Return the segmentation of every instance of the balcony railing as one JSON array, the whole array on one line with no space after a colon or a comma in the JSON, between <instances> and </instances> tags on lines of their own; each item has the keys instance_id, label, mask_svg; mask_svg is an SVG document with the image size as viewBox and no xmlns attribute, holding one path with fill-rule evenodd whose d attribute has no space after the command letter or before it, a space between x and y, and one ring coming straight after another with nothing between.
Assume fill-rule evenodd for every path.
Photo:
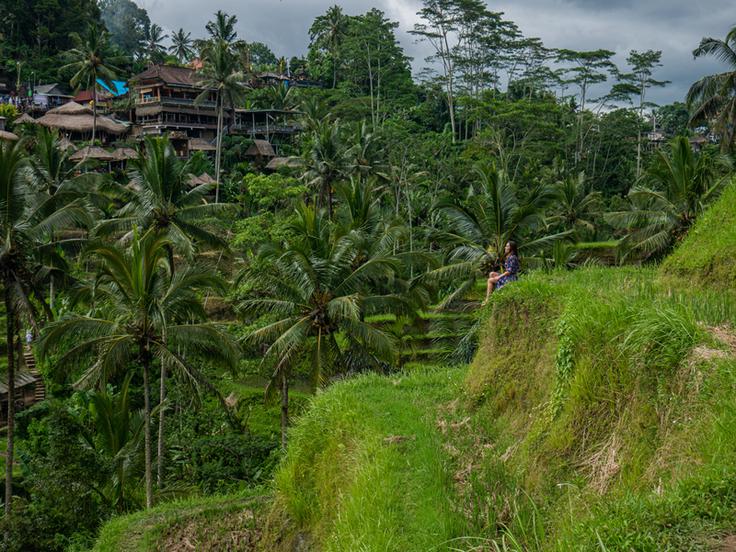
<instances>
[{"instance_id":1,"label":"balcony railing","mask_svg":"<svg viewBox=\"0 0 736 552\"><path fill-rule=\"evenodd\" d=\"M200 103L196 104L194 99L186 98L163 97L159 98L155 96L148 98L136 98L136 105L148 105L160 103L164 105L185 106L190 106L196 108L209 108L214 109L216 105L215 101L205 100Z\"/></svg>"}]
</instances>

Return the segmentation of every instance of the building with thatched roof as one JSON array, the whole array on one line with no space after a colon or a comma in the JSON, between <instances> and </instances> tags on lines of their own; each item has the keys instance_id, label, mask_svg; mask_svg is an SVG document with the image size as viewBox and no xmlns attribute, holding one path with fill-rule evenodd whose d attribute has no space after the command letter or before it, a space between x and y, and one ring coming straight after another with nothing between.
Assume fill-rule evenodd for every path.
<instances>
[{"instance_id":1,"label":"building with thatched roof","mask_svg":"<svg viewBox=\"0 0 736 552\"><path fill-rule=\"evenodd\" d=\"M77 162L87 160L95 160L105 162L115 161L115 158L112 153L108 152L102 148L97 146L87 146L78 150L69 157L70 160Z\"/></svg>"},{"instance_id":2,"label":"building with thatched roof","mask_svg":"<svg viewBox=\"0 0 736 552\"><path fill-rule=\"evenodd\" d=\"M36 120L32 117L26 113L22 113L21 115L16 118L13 122L14 125L35 124L36 124Z\"/></svg>"},{"instance_id":3,"label":"building with thatched roof","mask_svg":"<svg viewBox=\"0 0 736 552\"><path fill-rule=\"evenodd\" d=\"M190 152L196 151L213 152L216 150L215 144L208 140L200 138L193 138L189 140L188 148Z\"/></svg>"},{"instance_id":4,"label":"building with thatched roof","mask_svg":"<svg viewBox=\"0 0 736 552\"><path fill-rule=\"evenodd\" d=\"M70 102L50 110L45 115L35 120L39 124L51 128L60 129L70 140L85 140L91 138L94 121L93 110L89 107L78 104L74 102ZM128 132L129 128L126 124L115 120L110 117L97 114L97 136L104 144L112 139Z\"/></svg>"},{"instance_id":5,"label":"building with thatched roof","mask_svg":"<svg viewBox=\"0 0 736 552\"><path fill-rule=\"evenodd\" d=\"M301 158L297 157L275 157L269 161L265 168L267 170L272 171L276 171L282 168L299 168L303 166L303 162Z\"/></svg>"},{"instance_id":6,"label":"building with thatched roof","mask_svg":"<svg viewBox=\"0 0 736 552\"><path fill-rule=\"evenodd\" d=\"M30 349L25 349L23 356L23 366L15 373L14 390L14 397L16 412L29 407L45 398L46 391L42 376L36 368L35 359ZM4 426L7 422L8 391L7 379L3 379L0 383L0 425Z\"/></svg>"},{"instance_id":7,"label":"building with thatched roof","mask_svg":"<svg viewBox=\"0 0 736 552\"><path fill-rule=\"evenodd\" d=\"M20 138L13 133L9 132L5 130L6 118L4 117L0 117L0 140L7 141L16 141Z\"/></svg>"}]
</instances>

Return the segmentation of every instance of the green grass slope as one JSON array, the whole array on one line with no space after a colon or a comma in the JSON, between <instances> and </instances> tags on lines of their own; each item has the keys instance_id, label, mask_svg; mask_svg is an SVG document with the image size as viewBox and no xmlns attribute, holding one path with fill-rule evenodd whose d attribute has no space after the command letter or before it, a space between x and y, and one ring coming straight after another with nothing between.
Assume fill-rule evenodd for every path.
<instances>
[{"instance_id":1,"label":"green grass slope","mask_svg":"<svg viewBox=\"0 0 736 552\"><path fill-rule=\"evenodd\" d=\"M573 273L535 274L497 294L482 315L485 329L477 355L469 368L421 371L390 377L368 376L339 384L318 396L292 433L288 456L276 475L272 509L261 547L270 550L310 549L335 551L362 550L719 550L736 531L736 335L731 328L736 319L733 297L687 288L675 294L658 282L655 271L631 269L585 269Z\"/></svg>"},{"instance_id":2,"label":"green grass slope","mask_svg":"<svg viewBox=\"0 0 736 552\"><path fill-rule=\"evenodd\" d=\"M733 287L736 282L736 181L728 186L718 201L699 219L679 246L662 264L661 271L664 276L684 280L694 285L705 283L721 287Z\"/></svg>"}]
</instances>

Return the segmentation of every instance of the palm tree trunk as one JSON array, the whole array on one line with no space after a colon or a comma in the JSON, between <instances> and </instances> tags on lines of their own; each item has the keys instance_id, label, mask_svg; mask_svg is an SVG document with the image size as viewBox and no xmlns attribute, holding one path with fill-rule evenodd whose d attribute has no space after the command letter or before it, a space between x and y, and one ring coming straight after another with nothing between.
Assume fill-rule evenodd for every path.
<instances>
[{"instance_id":1,"label":"palm tree trunk","mask_svg":"<svg viewBox=\"0 0 736 552\"><path fill-rule=\"evenodd\" d=\"M289 417L289 390L288 379L285 369L281 374L281 445L283 450L286 450L287 442L287 432Z\"/></svg>"},{"instance_id":2,"label":"palm tree trunk","mask_svg":"<svg viewBox=\"0 0 736 552\"><path fill-rule=\"evenodd\" d=\"M152 508L152 461L151 438L151 412L150 389L150 353L146 345L141 345L141 361L143 366L144 386L144 406L145 410L144 419L145 461L146 509Z\"/></svg>"},{"instance_id":3,"label":"palm tree trunk","mask_svg":"<svg viewBox=\"0 0 736 552\"><path fill-rule=\"evenodd\" d=\"M166 383L167 373L165 363L161 361L160 376L160 390L159 413L159 421L157 451L157 488L160 490L163 486L164 449L164 426L165 408L164 404L166 396Z\"/></svg>"},{"instance_id":4,"label":"palm tree trunk","mask_svg":"<svg viewBox=\"0 0 736 552\"><path fill-rule=\"evenodd\" d=\"M94 145L96 135L97 119L97 101L96 82L96 78L93 84L93 121L92 136L90 146Z\"/></svg>"},{"instance_id":5,"label":"palm tree trunk","mask_svg":"<svg viewBox=\"0 0 736 552\"><path fill-rule=\"evenodd\" d=\"M223 111L223 104L221 94L218 92L218 113L217 128L216 151L215 169L216 175L215 174L216 182L216 191L215 202L219 203L220 170L221 151L222 141Z\"/></svg>"},{"instance_id":6,"label":"palm tree trunk","mask_svg":"<svg viewBox=\"0 0 736 552\"><path fill-rule=\"evenodd\" d=\"M4 294L6 317L7 361L8 365L7 372L7 395L8 399L7 412L7 444L5 462L6 469L5 478L5 511L6 517L11 511L13 480L14 449L15 381L15 349L14 345L15 323L15 316L11 298L10 283L6 277L4 289Z\"/></svg>"}]
</instances>

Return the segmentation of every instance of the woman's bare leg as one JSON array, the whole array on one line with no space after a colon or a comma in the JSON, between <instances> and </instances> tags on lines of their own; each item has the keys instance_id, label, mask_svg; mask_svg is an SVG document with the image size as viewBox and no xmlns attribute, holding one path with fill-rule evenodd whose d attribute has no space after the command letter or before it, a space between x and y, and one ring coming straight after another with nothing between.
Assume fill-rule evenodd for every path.
<instances>
[{"instance_id":1,"label":"woman's bare leg","mask_svg":"<svg viewBox=\"0 0 736 552\"><path fill-rule=\"evenodd\" d=\"M485 304L488 300L490 295L493 291L495 283L495 279L498 275L498 273L494 272L492 272L489 277L487 281L487 290L485 299L482 304Z\"/></svg>"}]
</instances>

